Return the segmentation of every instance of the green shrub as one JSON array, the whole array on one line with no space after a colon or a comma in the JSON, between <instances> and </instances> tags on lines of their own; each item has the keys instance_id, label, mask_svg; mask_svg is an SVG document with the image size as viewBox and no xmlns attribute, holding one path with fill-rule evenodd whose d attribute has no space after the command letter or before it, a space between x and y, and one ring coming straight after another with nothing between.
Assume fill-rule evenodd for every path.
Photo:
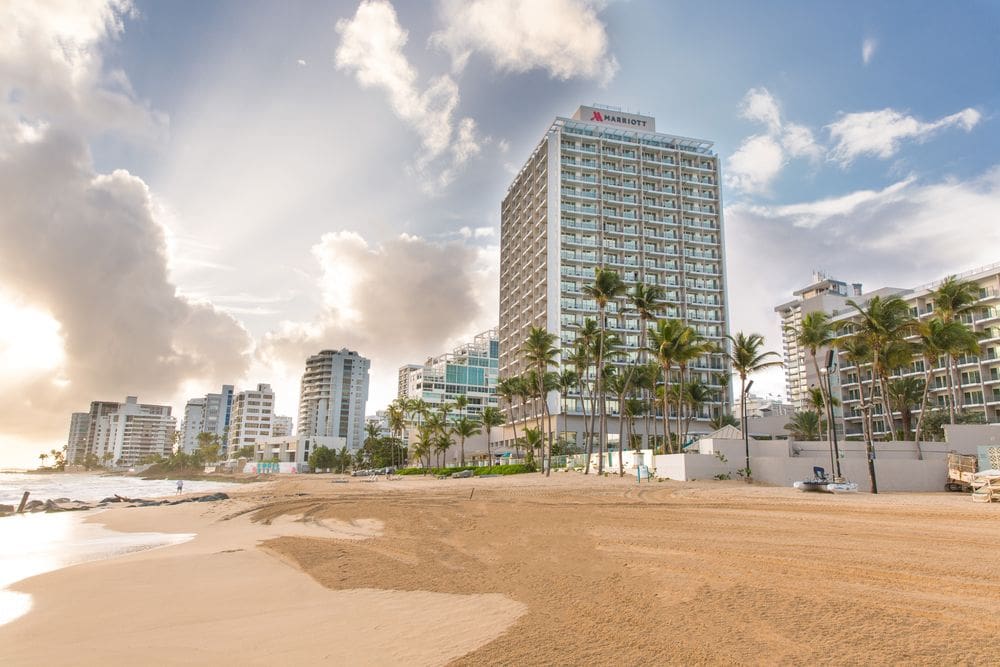
<instances>
[{"instance_id":1,"label":"green shrub","mask_svg":"<svg viewBox=\"0 0 1000 667\"><path fill-rule=\"evenodd\" d=\"M488 467L482 467L474 469L474 475L478 476L495 474L496 475L508 475L537 472L537 467L532 464L511 464L509 465L503 465Z\"/></svg>"}]
</instances>

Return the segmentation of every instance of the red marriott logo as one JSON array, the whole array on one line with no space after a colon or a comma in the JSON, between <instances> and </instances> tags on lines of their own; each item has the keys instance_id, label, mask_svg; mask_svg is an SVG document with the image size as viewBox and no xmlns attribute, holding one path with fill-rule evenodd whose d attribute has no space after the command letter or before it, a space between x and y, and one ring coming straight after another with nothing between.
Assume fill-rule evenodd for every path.
<instances>
[{"instance_id":1,"label":"red marriott logo","mask_svg":"<svg viewBox=\"0 0 1000 667\"><path fill-rule=\"evenodd\" d=\"M645 128L648 122L640 117L621 115L610 113L604 113L598 110L592 110L592 115L589 121L598 122L605 122Z\"/></svg>"}]
</instances>

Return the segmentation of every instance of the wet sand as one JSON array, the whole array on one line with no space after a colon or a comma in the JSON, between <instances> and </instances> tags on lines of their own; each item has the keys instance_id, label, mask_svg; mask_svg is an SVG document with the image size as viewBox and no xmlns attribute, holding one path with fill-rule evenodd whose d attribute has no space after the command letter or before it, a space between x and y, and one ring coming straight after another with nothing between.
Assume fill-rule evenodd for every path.
<instances>
[{"instance_id":1,"label":"wet sand","mask_svg":"<svg viewBox=\"0 0 1000 667\"><path fill-rule=\"evenodd\" d=\"M279 664L661 664L666 663L817 664L995 664L1000 651L1000 505L976 505L964 494L900 494L831 496L729 482L649 483L565 473L462 480L413 479L335 484L330 476L304 476L237 493L232 500L205 505L113 510L93 517L115 530L197 532L199 537L185 544L74 567L26 580L14 588L35 595L35 610L0 630L0 661L4 664Z\"/></svg>"}]
</instances>

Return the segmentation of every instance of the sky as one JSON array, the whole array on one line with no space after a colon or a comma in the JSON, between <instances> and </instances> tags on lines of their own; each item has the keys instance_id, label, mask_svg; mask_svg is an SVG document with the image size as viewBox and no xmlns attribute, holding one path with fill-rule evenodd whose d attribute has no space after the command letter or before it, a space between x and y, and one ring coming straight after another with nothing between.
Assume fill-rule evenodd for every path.
<instances>
[{"instance_id":1,"label":"sky","mask_svg":"<svg viewBox=\"0 0 1000 667\"><path fill-rule=\"evenodd\" d=\"M352 348L372 359L369 414L394 398L397 366L442 353L498 322L499 206L505 190L555 116L568 116L581 104L601 103L655 116L659 131L713 141L721 159L731 329L764 333L770 349L781 350L775 309L817 271L868 287L911 286L1000 260L1000 3L980 1L945 3L852 2L833 3L522 0L312 2L84 0L3 0L0 11L0 467L33 465L39 452L65 445L71 411L86 411L92 399L171 403L179 417L187 400L231 383L243 389L265 381L275 387L278 413L295 415L304 358L322 349ZM757 378L762 394L784 392L780 369Z\"/></svg>"}]
</instances>

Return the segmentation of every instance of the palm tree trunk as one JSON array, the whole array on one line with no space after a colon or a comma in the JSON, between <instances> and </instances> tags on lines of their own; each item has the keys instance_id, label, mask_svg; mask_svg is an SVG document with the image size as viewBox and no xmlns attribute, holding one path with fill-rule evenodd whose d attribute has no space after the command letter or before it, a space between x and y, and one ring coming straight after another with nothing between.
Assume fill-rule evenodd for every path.
<instances>
[{"instance_id":1,"label":"palm tree trunk","mask_svg":"<svg viewBox=\"0 0 1000 667\"><path fill-rule=\"evenodd\" d=\"M598 346L596 387L597 398L600 408L598 443L599 457L598 474L603 474L603 458L606 445L606 402L604 394L603 377L603 348L605 340L606 325L603 306L599 307L600 329L600 338Z\"/></svg>"},{"instance_id":2,"label":"palm tree trunk","mask_svg":"<svg viewBox=\"0 0 1000 667\"><path fill-rule=\"evenodd\" d=\"M589 474L589 467L590 457L592 453L592 448L589 430L589 425L586 404L587 400L585 396L585 379L582 374L578 379L578 385L580 397L585 440L587 456L584 474Z\"/></svg>"},{"instance_id":3,"label":"palm tree trunk","mask_svg":"<svg viewBox=\"0 0 1000 667\"><path fill-rule=\"evenodd\" d=\"M680 364L679 369L679 383L677 399L677 424L678 446L678 453L682 453L684 444L683 439L683 428L682 424L684 408L684 396L685 376L686 364Z\"/></svg>"},{"instance_id":4,"label":"palm tree trunk","mask_svg":"<svg viewBox=\"0 0 1000 667\"><path fill-rule=\"evenodd\" d=\"M669 401L667 389L667 385L669 373L669 367L664 367L663 375L664 377L664 384L663 407L664 413L663 417L664 427L664 451L666 454L670 439L669 414Z\"/></svg>"},{"instance_id":5,"label":"palm tree trunk","mask_svg":"<svg viewBox=\"0 0 1000 667\"><path fill-rule=\"evenodd\" d=\"M513 429L514 441L514 449L519 456L519 451L517 431L517 420L514 414L513 403L513 397L508 401L511 414L511 421Z\"/></svg>"},{"instance_id":6,"label":"palm tree trunk","mask_svg":"<svg viewBox=\"0 0 1000 667\"><path fill-rule=\"evenodd\" d=\"M814 351L810 350L811 357L815 372L818 379L820 392L824 403L824 414L827 414L827 422L826 435L828 444L832 452L832 439L831 435L833 411L831 398L827 394L827 388L819 369L817 357Z\"/></svg>"},{"instance_id":7,"label":"palm tree trunk","mask_svg":"<svg viewBox=\"0 0 1000 667\"><path fill-rule=\"evenodd\" d=\"M644 385L640 391L640 399L643 403L643 425L644 427L643 432L646 439L647 447L655 451L655 447L650 441L649 416L649 408L650 402L647 393L648 389ZM647 322L645 318L640 318L640 354L639 358L644 367L647 361L646 338L646 328Z\"/></svg>"},{"instance_id":8,"label":"palm tree trunk","mask_svg":"<svg viewBox=\"0 0 1000 667\"><path fill-rule=\"evenodd\" d=\"M926 414L930 382L933 371L933 366L928 363L928 367L925 371L925 385L921 402L921 411L918 417L915 433L915 439L918 455L918 460L923 460L921 445L921 440L923 421Z\"/></svg>"},{"instance_id":9,"label":"palm tree trunk","mask_svg":"<svg viewBox=\"0 0 1000 667\"><path fill-rule=\"evenodd\" d=\"M880 368L879 377L879 385L881 394L883 409L885 413L888 432L886 438L887 442L895 439L895 424L892 407L888 394L887 378Z\"/></svg>"},{"instance_id":10,"label":"palm tree trunk","mask_svg":"<svg viewBox=\"0 0 1000 667\"><path fill-rule=\"evenodd\" d=\"M624 436L624 421L625 417L623 408L624 404L624 392L618 396L619 407L619 445L618 452L619 476L622 477L624 473L623 462Z\"/></svg>"},{"instance_id":11,"label":"palm tree trunk","mask_svg":"<svg viewBox=\"0 0 1000 667\"><path fill-rule=\"evenodd\" d=\"M950 424L956 424L955 395L955 391L952 372L952 356L950 352L946 356L945 368L946 384L948 391L948 396Z\"/></svg>"},{"instance_id":12,"label":"palm tree trunk","mask_svg":"<svg viewBox=\"0 0 1000 667\"><path fill-rule=\"evenodd\" d=\"M547 400L543 398L543 403L544 409L547 415L548 430L547 447L547 451L545 455L543 455L543 468L545 468L545 476L549 478L551 471L552 447L553 430L552 425L552 414L548 407ZM548 463L546 468L546 459ZM546 446L543 442L543 447Z\"/></svg>"},{"instance_id":13,"label":"palm tree trunk","mask_svg":"<svg viewBox=\"0 0 1000 667\"><path fill-rule=\"evenodd\" d=\"M952 365L952 369L949 371L953 374L956 410L960 413L964 407L964 396L962 390L962 386L960 374L958 370L958 362L957 358L952 357L951 361Z\"/></svg>"}]
</instances>

